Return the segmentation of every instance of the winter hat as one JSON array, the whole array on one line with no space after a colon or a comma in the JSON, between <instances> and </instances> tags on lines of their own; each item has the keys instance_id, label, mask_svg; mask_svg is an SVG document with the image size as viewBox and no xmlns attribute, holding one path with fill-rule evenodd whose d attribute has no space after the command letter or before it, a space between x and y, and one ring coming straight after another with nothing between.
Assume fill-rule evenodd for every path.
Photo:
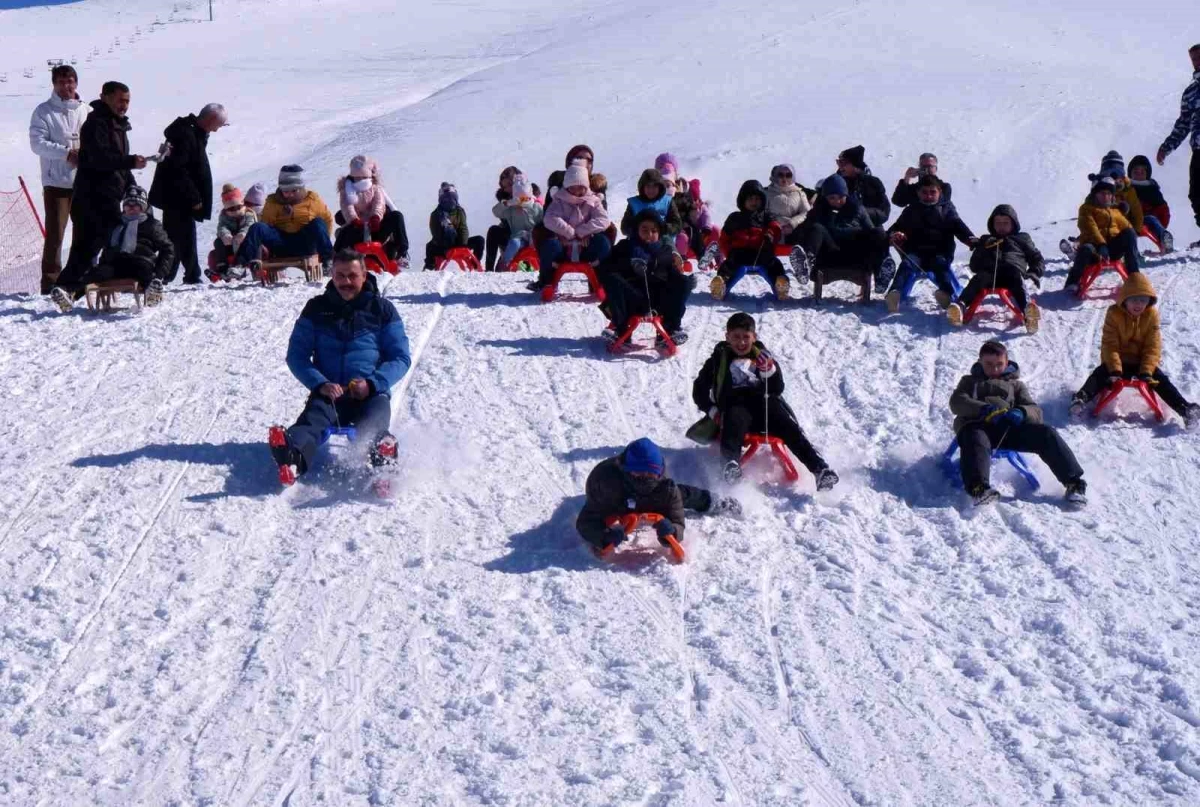
<instances>
[{"instance_id":1,"label":"winter hat","mask_svg":"<svg viewBox=\"0 0 1200 807\"><path fill-rule=\"evenodd\" d=\"M701 201L701 185L700 180L697 178L689 181L689 191L694 203L699 204Z\"/></svg>"},{"instance_id":2,"label":"winter hat","mask_svg":"<svg viewBox=\"0 0 1200 807\"><path fill-rule=\"evenodd\" d=\"M1128 166L1129 172L1140 166L1146 169L1147 173L1147 180L1152 179L1153 175L1153 170L1151 162L1147 156L1143 155L1137 155L1129 161Z\"/></svg>"},{"instance_id":3,"label":"winter hat","mask_svg":"<svg viewBox=\"0 0 1200 807\"><path fill-rule=\"evenodd\" d=\"M1099 174L1118 178L1124 178L1126 174L1124 158L1116 151L1111 149L1102 159Z\"/></svg>"},{"instance_id":4,"label":"winter hat","mask_svg":"<svg viewBox=\"0 0 1200 807\"><path fill-rule=\"evenodd\" d=\"M589 177L587 167L581 164L572 164L566 169L562 188L567 189L578 186L586 187L590 189Z\"/></svg>"},{"instance_id":5,"label":"winter hat","mask_svg":"<svg viewBox=\"0 0 1200 807\"><path fill-rule=\"evenodd\" d=\"M567 153L565 161L565 167L570 168L577 158L583 158L586 154L586 159L594 163L594 152L590 147L584 144L580 144L572 147Z\"/></svg>"},{"instance_id":6,"label":"winter hat","mask_svg":"<svg viewBox=\"0 0 1200 807\"><path fill-rule=\"evenodd\" d=\"M278 186L280 190L303 190L306 186L306 178L304 170L300 165L291 164L283 166L280 170L278 178Z\"/></svg>"},{"instance_id":7,"label":"winter hat","mask_svg":"<svg viewBox=\"0 0 1200 807\"><path fill-rule=\"evenodd\" d=\"M438 196L438 200L439 206L446 207L454 207L458 205L458 196L456 187L452 183L446 182L442 182L439 187Z\"/></svg>"},{"instance_id":8,"label":"winter hat","mask_svg":"<svg viewBox=\"0 0 1200 807\"><path fill-rule=\"evenodd\" d=\"M525 174L517 172L513 176L512 195L515 200L524 197L532 198L534 196L529 178Z\"/></svg>"},{"instance_id":9,"label":"winter hat","mask_svg":"<svg viewBox=\"0 0 1200 807\"><path fill-rule=\"evenodd\" d=\"M820 188L823 197L835 195L847 196L849 192L847 182L838 174L833 174L822 182Z\"/></svg>"},{"instance_id":10,"label":"winter hat","mask_svg":"<svg viewBox=\"0 0 1200 807\"><path fill-rule=\"evenodd\" d=\"M654 167L657 170L667 179L673 180L677 177L679 164L677 159L673 154L664 152L655 158Z\"/></svg>"},{"instance_id":11,"label":"winter hat","mask_svg":"<svg viewBox=\"0 0 1200 807\"><path fill-rule=\"evenodd\" d=\"M122 207L126 204L138 204L144 212L149 210L148 194L146 190L140 186L133 184L128 187L125 192L122 199Z\"/></svg>"},{"instance_id":12,"label":"winter hat","mask_svg":"<svg viewBox=\"0 0 1200 807\"><path fill-rule=\"evenodd\" d=\"M624 451L624 467L627 472L636 473L651 473L661 476L665 469L665 462L661 451L658 446L648 438L643 437L629 444Z\"/></svg>"},{"instance_id":13,"label":"winter hat","mask_svg":"<svg viewBox=\"0 0 1200 807\"><path fill-rule=\"evenodd\" d=\"M865 169L865 148L861 145L858 145L844 150L839 154L839 158L861 169Z\"/></svg>"},{"instance_id":14,"label":"winter hat","mask_svg":"<svg viewBox=\"0 0 1200 807\"><path fill-rule=\"evenodd\" d=\"M1116 189L1116 181L1110 176L1095 176L1090 192L1094 193L1098 191L1107 190L1114 193Z\"/></svg>"},{"instance_id":15,"label":"winter hat","mask_svg":"<svg viewBox=\"0 0 1200 807\"><path fill-rule=\"evenodd\" d=\"M244 204L243 192L231 183L225 183L222 188L221 199L222 209L228 209L232 207L239 207Z\"/></svg>"},{"instance_id":16,"label":"winter hat","mask_svg":"<svg viewBox=\"0 0 1200 807\"><path fill-rule=\"evenodd\" d=\"M260 207L264 204L267 195L266 190L262 183L254 183L246 193L244 199L245 203L253 207Z\"/></svg>"},{"instance_id":17,"label":"winter hat","mask_svg":"<svg viewBox=\"0 0 1200 807\"><path fill-rule=\"evenodd\" d=\"M590 176L589 185L591 191L596 194L607 194L608 186L606 175L599 173L594 173Z\"/></svg>"},{"instance_id":18,"label":"winter hat","mask_svg":"<svg viewBox=\"0 0 1200 807\"><path fill-rule=\"evenodd\" d=\"M372 159L363 155L357 155L350 160L350 167L349 176L354 180L369 178L374 178L378 172L378 167L376 162Z\"/></svg>"},{"instance_id":19,"label":"winter hat","mask_svg":"<svg viewBox=\"0 0 1200 807\"><path fill-rule=\"evenodd\" d=\"M785 170L790 173L793 179L795 179L796 175L794 168L791 164L784 163L772 167L770 177L771 181L775 183L778 174L781 170Z\"/></svg>"}]
</instances>

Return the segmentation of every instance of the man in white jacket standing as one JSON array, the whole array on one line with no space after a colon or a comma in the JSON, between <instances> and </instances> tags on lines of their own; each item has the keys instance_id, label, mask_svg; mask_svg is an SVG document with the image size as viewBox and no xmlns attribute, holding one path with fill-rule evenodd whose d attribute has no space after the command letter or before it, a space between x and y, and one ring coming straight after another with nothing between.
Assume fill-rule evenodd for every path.
<instances>
[{"instance_id":1,"label":"man in white jacket standing","mask_svg":"<svg viewBox=\"0 0 1200 807\"><path fill-rule=\"evenodd\" d=\"M61 272L61 249L66 226L70 216L74 183L79 152L79 134L87 112L77 93L77 73L71 65L59 65L52 70L53 93L49 99L36 107L30 122L29 135L31 150L40 157L46 232L42 263L41 294L48 294Z\"/></svg>"}]
</instances>

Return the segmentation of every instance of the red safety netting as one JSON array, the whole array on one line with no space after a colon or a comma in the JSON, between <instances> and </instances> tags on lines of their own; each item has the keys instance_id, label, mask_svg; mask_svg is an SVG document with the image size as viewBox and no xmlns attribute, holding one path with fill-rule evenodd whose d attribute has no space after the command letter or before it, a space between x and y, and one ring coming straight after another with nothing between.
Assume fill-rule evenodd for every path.
<instances>
[{"instance_id":1,"label":"red safety netting","mask_svg":"<svg viewBox=\"0 0 1200 807\"><path fill-rule=\"evenodd\" d=\"M18 176L19 188L13 191L0 191L0 293L6 294L21 293L37 294L40 289L41 263L45 236L42 224L23 180Z\"/></svg>"}]
</instances>

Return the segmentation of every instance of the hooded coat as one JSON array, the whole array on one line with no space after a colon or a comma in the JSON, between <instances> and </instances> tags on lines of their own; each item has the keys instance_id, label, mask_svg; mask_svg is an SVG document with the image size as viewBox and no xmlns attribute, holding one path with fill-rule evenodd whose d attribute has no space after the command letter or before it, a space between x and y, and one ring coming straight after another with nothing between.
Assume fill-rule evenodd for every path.
<instances>
[{"instance_id":1,"label":"hooded coat","mask_svg":"<svg viewBox=\"0 0 1200 807\"><path fill-rule=\"evenodd\" d=\"M1110 239L1117 237L1123 230L1132 229L1132 224L1115 205L1101 206L1093 201L1093 195L1089 196L1079 209L1077 221L1080 235L1077 243L1098 246L1106 245Z\"/></svg>"},{"instance_id":2,"label":"hooded coat","mask_svg":"<svg viewBox=\"0 0 1200 807\"><path fill-rule=\"evenodd\" d=\"M762 343L756 340L748 355L738 356L728 342L723 340L716 345L712 354L706 361L694 382L692 391L693 401L700 410L706 412L715 407L721 412L725 412L733 402L734 388L730 378L730 364L739 359L757 360L760 355L769 354ZM780 398L784 390L783 370L776 361L774 373L761 381L765 386L765 394L770 397ZM761 401L763 392L756 392L755 396Z\"/></svg>"},{"instance_id":3,"label":"hooded coat","mask_svg":"<svg viewBox=\"0 0 1200 807\"><path fill-rule=\"evenodd\" d=\"M721 231L720 246L722 253L728 256L733 249L756 249L764 248L764 242L769 238L778 243L782 238L782 230L777 222L772 221L768 210L766 193L761 183L756 180L747 180L740 188L737 197L737 210L728 216ZM746 201L752 195L760 198L760 206L756 211L746 210ZM773 252L766 256L773 257Z\"/></svg>"},{"instance_id":4,"label":"hooded coat","mask_svg":"<svg viewBox=\"0 0 1200 807\"><path fill-rule=\"evenodd\" d=\"M1170 209L1159 184L1153 177L1153 167L1151 162L1145 155L1137 155L1129 163L1130 173L1135 168L1140 166L1146 169L1147 175L1146 180L1135 180L1131 178L1130 182L1140 202L1144 216L1153 216L1165 227L1169 226L1170 220Z\"/></svg>"},{"instance_id":5,"label":"hooded coat","mask_svg":"<svg viewBox=\"0 0 1200 807\"><path fill-rule=\"evenodd\" d=\"M961 218L952 202L941 200L935 204L929 205L922 203L906 207L898 219L887 231L889 235L899 232L907 236L903 247L905 251L919 257L952 257L955 250L954 238L966 243L974 238L974 234Z\"/></svg>"},{"instance_id":6,"label":"hooded coat","mask_svg":"<svg viewBox=\"0 0 1200 807\"><path fill-rule=\"evenodd\" d=\"M128 136L131 126L126 116L116 116L102 100L91 101L91 111L80 129L80 147L78 168L75 179L75 203L100 208L106 206L118 209L127 187L135 184L132 172L135 162L129 151Z\"/></svg>"},{"instance_id":7,"label":"hooded coat","mask_svg":"<svg viewBox=\"0 0 1200 807\"><path fill-rule=\"evenodd\" d=\"M1026 423L1039 424L1043 422L1043 412L1033 399L1026 385L1020 378L1019 366L1010 360L1002 376L994 379L987 376L979 362L974 364L969 375L962 377L950 399L950 410L956 416L953 423L953 429L956 434L966 425L984 420L986 406L1004 409L1020 408L1024 413Z\"/></svg>"},{"instance_id":8,"label":"hooded coat","mask_svg":"<svg viewBox=\"0 0 1200 807\"><path fill-rule=\"evenodd\" d=\"M873 175L868 167L864 164L861 169L859 175L853 178L844 177L848 187L849 195L858 200L875 225L880 226L884 224L890 216L891 206L882 181Z\"/></svg>"},{"instance_id":9,"label":"hooded coat","mask_svg":"<svg viewBox=\"0 0 1200 807\"><path fill-rule=\"evenodd\" d=\"M1112 374L1121 374L1128 367L1137 366L1139 374L1152 375L1160 363L1162 353L1160 321L1157 305L1157 295L1149 278L1143 273L1131 273L1120 290L1117 303L1108 309L1104 321L1101 343L1101 361ZM1139 316L1135 317L1125 308L1124 302L1131 296L1147 296L1152 301Z\"/></svg>"},{"instance_id":10,"label":"hooded coat","mask_svg":"<svg viewBox=\"0 0 1200 807\"><path fill-rule=\"evenodd\" d=\"M791 185L785 186L781 185L773 178L765 190L768 211L776 222L790 231L799 227L805 220L812 208L802 186L793 181Z\"/></svg>"},{"instance_id":11,"label":"hooded coat","mask_svg":"<svg viewBox=\"0 0 1200 807\"><path fill-rule=\"evenodd\" d=\"M66 161L67 155L72 147L72 138L78 138L88 110L77 97L66 101L53 93L50 98L36 107L31 117L29 129L29 140L32 151L39 156L42 186L64 189L72 189L77 168Z\"/></svg>"},{"instance_id":12,"label":"hooded coat","mask_svg":"<svg viewBox=\"0 0 1200 807\"><path fill-rule=\"evenodd\" d=\"M997 264L1009 266L1019 272L1022 277L1041 277L1044 272L1044 258L1034 243L1032 237L1020 229L1020 223L1015 210L1011 205L1001 204L994 209L987 220L988 237L983 238L976 250L972 253L969 266L972 273L983 273L995 271ZM1013 232L1006 236L997 235L994 228L994 219L1001 215L1009 217L1013 223Z\"/></svg>"},{"instance_id":13,"label":"hooded coat","mask_svg":"<svg viewBox=\"0 0 1200 807\"><path fill-rule=\"evenodd\" d=\"M149 193L150 204L160 209L189 213L197 221L208 220L212 216L213 188L211 170L206 150L209 134L199 127L195 113L175 119L163 132L171 147L170 154L157 165Z\"/></svg>"},{"instance_id":14,"label":"hooded coat","mask_svg":"<svg viewBox=\"0 0 1200 807\"><path fill-rule=\"evenodd\" d=\"M605 544L606 518L637 512L651 512L661 514L677 528L676 539L683 543L686 520L682 493L676 483L664 474L655 483L635 488L634 481L624 468L625 450L620 455L604 460L593 469L587 478L585 504L576 521L576 529L593 547Z\"/></svg>"},{"instance_id":15,"label":"hooded coat","mask_svg":"<svg viewBox=\"0 0 1200 807\"><path fill-rule=\"evenodd\" d=\"M631 237L634 227L634 220L643 210L651 209L658 215L666 234L672 237L682 229L683 221L672 196L668 194L668 184L660 172L654 168L643 171L638 182L638 195L627 198L627 207L620 224L621 234ZM659 193L654 200L647 198L646 189L655 184L659 189Z\"/></svg>"},{"instance_id":16,"label":"hooded coat","mask_svg":"<svg viewBox=\"0 0 1200 807\"><path fill-rule=\"evenodd\" d=\"M379 295L373 275L369 274L362 290L353 300L344 301L331 280L322 294L309 300L295 324L289 342L286 361L290 372L312 392L325 383L348 384L352 379L361 378L368 382L372 394L386 394L407 372L411 363L409 344L400 316L392 303Z\"/></svg>"},{"instance_id":17,"label":"hooded coat","mask_svg":"<svg viewBox=\"0 0 1200 807\"><path fill-rule=\"evenodd\" d=\"M630 236L616 244L602 265L605 271L619 274L632 282L636 288L641 288L642 280L632 269L632 261L637 260L645 261L647 265L647 280L652 283L657 282L665 282L671 274L680 272L675 263L677 253L673 240L665 235L662 224L653 211L648 209L634 217ZM641 223L647 220L657 221L660 236L659 240L651 244L641 241L638 231Z\"/></svg>"}]
</instances>

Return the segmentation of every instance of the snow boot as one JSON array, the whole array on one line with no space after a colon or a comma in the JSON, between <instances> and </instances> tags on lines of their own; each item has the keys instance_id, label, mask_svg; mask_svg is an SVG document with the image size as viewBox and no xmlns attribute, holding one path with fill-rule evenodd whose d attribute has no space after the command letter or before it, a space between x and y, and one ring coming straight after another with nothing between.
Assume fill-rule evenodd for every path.
<instances>
[{"instance_id":1,"label":"snow boot","mask_svg":"<svg viewBox=\"0 0 1200 807\"><path fill-rule=\"evenodd\" d=\"M742 476L742 469L738 460L729 460L723 468L723 475L726 482L730 484L734 484L741 480Z\"/></svg>"},{"instance_id":2,"label":"snow boot","mask_svg":"<svg viewBox=\"0 0 1200 807\"><path fill-rule=\"evenodd\" d=\"M718 264L720 257L719 243L713 242L704 251L697 265L698 270L704 272L710 271Z\"/></svg>"},{"instance_id":3,"label":"snow boot","mask_svg":"<svg viewBox=\"0 0 1200 807\"><path fill-rule=\"evenodd\" d=\"M983 483L977 483L969 492L973 499L974 506L979 507L992 504L1000 498L1000 493L993 488Z\"/></svg>"},{"instance_id":4,"label":"snow boot","mask_svg":"<svg viewBox=\"0 0 1200 807\"><path fill-rule=\"evenodd\" d=\"M398 464L398 440L389 432L384 432L369 449L370 465L375 468L394 466Z\"/></svg>"},{"instance_id":5,"label":"snow boot","mask_svg":"<svg viewBox=\"0 0 1200 807\"><path fill-rule=\"evenodd\" d=\"M941 290L936 290L934 296L939 306L944 309L947 309L952 302L953 299L951 294Z\"/></svg>"},{"instance_id":6,"label":"snow boot","mask_svg":"<svg viewBox=\"0 0 1200 807\"><path fill-rule=\"evenodd\" d=\"M161 279L157 278L153 278L150 282L144 294L144 299L146 307L154 307L160 304L163 299L163 284Z\"/></svg>"},{"instance_id":7,"label":"snow boot","mask_svg":"<svg viewBox=\"0 0 1200 807\"><path fill-rule=\"evenodd\" d=\"M1185 428L1192 430L1200 425L1200 404L1190 403L1186 406L1184 414Z\"/></svg>"},{"instance_id":8,"label":"snow boot","mask_svg":"<svg viewBox=\"0 0 1200 807\"><path fill-rule=\"evenodd\" d=\"M950 325L957 327L962 327L964 319L964 312L962 306L958 303L951 303L947 310L947 318Z\"/></svg>"},{"instance_id":9,"label":"snow boot","mask_svg":"<svg viewBox=\"0 0 1200 807\"><path fill-rule=\"evenodd\" d=\"M1069 407L1068 415L1071 419L1078 420L1084 416L1088 402L1087 398L1077 393L1072 398Z\"/></svg>"},{"instance_id":10,"label":"snow boot","mask_svg":"<svg viewBox=\"0 0 1200 807\"><path fill-rule=\"evenodd\" d=\"M601 333L601 337L606 343L610 345L616 342L618 335L617 331L612 327L610 326L603 329Z\"/></svg>"},{"instance_id":11,"label":"snow boot","mask_svg":"<svg viewBox=\"0 0 1200 807\"><path fill-rule=\"evenodd\" d=\"M901 300L901 292L897 289L893 289L888 292L885 298L885 302L889 313L896 313L899 311Z\"/></svg>"},{"instance_id":12,"label":"snow boot","mask_svg":"<svg viewBox=\"0 0 1200 807\"><path fill-rule=\"evenodd\" d=\"M681 328L679 328L669 334L672 342L678 347L686 343L689 337L686 331ZM667 343L661 334L657 334L655 341L655 347L660 350L667 348Z\"/></svg>"},{"instance_id":13,"label":"snow boot","mask_svg":"<svg viewBox=\"0 0 1200 807\"><path fill-rule=\"evenodd\" d=\"M709 508L706 512L707 515L729 515L735 517L740 517L743 511L740 503L737 499L730 497L725 497L721 498L714 498Z\"/></svg>"},{"instance_id":14,"label":"snow boot","mask_svg":"<svg viewBox=\"0 0 1200 807\"><path fill-rule=\"evenodd\" d=\"M807 284L809 280L810 269L810 265L808 257L805 251L802 247L797 245L793 247L788 256L788 258L791 268L799 283L803 284Z\"/></svg>"},{"instance_id":15,"label":"snow boot","mask_svg":"<svg viewBox=\"0 0 1200 807\"><path fill-rule=\"evenodd\" d=\"M269 430L268 443L273 457L278 465L278 477L281 484L288 488L294 484L299 474L299 461L298 452L290 446L285 429L282 425L272 425Z\"/></svg>"},{"instance_id":16,"label":"snow boot","mask_svg":"<svg viewBox=\"0 0 1200 807\"><path fill-rule=\"evenodd\" d=\"M69 312L73 307L73 301L72 296L60 287L56 286L51 289L50 294L51 301L59 308L60 312L65 313Z\"/></svg>"},{"instance_id":17,"label":"snow boot","mask_svg":"<svg viewBox=\"0 0 1200 807\"><path fill-rule=\"evenodd\" d=\"M892 257L888 256L882 261L879 272L875 280L875 293L879 294L885 292L895 276L897 269L896 263Z\"/></svg>"},{"instance_id":18,"label":"snow boot","mask_svg":"<svg viewBox=\"0 0 1200 807\"><path fill-rule=\"evenodd\" d=\"M1069 238L1065 238L1059 241L1059 245L1060 251L1069 259L1074 260L1077 253L1077 248L1073 239Z\"/></svg>"},{"instance_id":19,"label":"snow boot","mask_svg":"<svg viewBox=\"0 0 1200 807\"><path fill-rule=\"evenodd\" d=\"M774 281L774 289L776 297L779 301L785 301L789 299L790 289L790 282L786 275L782 275Z\"/></svg>"},{"instance_id":20,"label":"snow boot","mask_svg":"<svg viewBox=\"0 0 1200 807\"><path fill-rule=\"evenodd\" d=\"M725 279L717 274L710 283L710 291L712 298L719 301L725 298L727 291L727 284Z\"/></svg>"},{"instance_id":21,"label":"snow boot","mask_svg":"<svg viewBox=\"0 0 1200 807\"><path fill-rule=\"evenodd\" d=\"M1086 494L1087 483L1081 478L1066 483L1065 499L1068 503L1079 506L1086 505L1087 501Z\"/></svg>"},{"instance_id":22,"label":"snow boot","mask_svg":"<svg viewBox=\"0 0 1200 807\"><path fill-rule=\"evenodd\" d=\"M815 475L816 487L817 491L827 491L832 489L840 480L838 474L830 468L823 468Z\"/></svg>"},{"instance_id":23,"label":"snow boot","mask_svg":"<svg viewBox=\"0 0 1200 807\"><path fill-rule=\"evenodd\" d=\"M1164 230L1162 235L1161 242L1162 251L1165 253L1170 253L1174 251L1174 239L1172 234L1170 231Z\"/></svg>"},{"instance_id":24,"label":"snow boot","mask_svg":"<svg viewBox=\"0 0 1200 807\"><path fill-rule=\"evenodd\" d=\"M1040 309L1033 300L1029 300L1023 313L1026 329L1028 334L1033 334L1037 333L1039 327L1041 314Z\"/></svg>"}]
</instances>

